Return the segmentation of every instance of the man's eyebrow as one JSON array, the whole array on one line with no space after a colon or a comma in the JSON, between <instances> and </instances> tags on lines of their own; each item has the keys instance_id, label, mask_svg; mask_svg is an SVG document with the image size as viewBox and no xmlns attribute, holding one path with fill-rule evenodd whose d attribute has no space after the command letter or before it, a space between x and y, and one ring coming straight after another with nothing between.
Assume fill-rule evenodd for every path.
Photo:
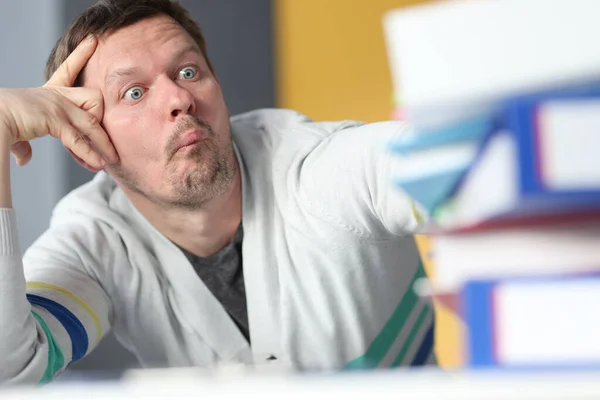
<instances>
[{"instance_id":1,"label":"man's eyebrow","mask_svg":"<svg viewBox=\"0 0 600 400\"><path fill-rule=\"evenodd\" d=\"M188 53L193 52L199 54L197 55L202 55L202 52L201 52L196 44L189 44L189 45L181 49L181 50L174 54L174 59L177 59L182 57Z\"/></svg>"},{"instance_id":2,"label":"man's eyebrow","mask_svg":"<svg viewBox=\"0 0 600 400\"><path fill-rule=\"evenodd\" d=\"M133 67L129 68L123 68L115 70L108 75L105 81L105 87L109 86L114 81L120 78L124 77L128 77L136 74L140 72L139 68Z\"/></svg>"}]
</instances>

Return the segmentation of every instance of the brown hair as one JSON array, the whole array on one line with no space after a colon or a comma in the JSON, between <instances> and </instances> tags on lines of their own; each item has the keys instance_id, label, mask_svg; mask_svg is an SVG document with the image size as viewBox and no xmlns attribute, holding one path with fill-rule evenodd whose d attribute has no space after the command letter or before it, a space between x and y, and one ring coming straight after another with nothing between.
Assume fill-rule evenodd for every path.
<instances>
[{"instance_id":1,"label":"brown hair","mask_svg":"<svg viewBox=\"0 0 600 400\"><path fill-rule=\"evenodd\" d=\"M81 41L90 35L100 36L134 24L144 19L160 15L167 15L180 24L195 41L206 60L211 71L214 71L207 55L205 40L198 25L193 19L188 11L176 1L172 0L99 0L76 18L57 42L50 54L46 64L45 75L47 81ZM81 84L77 81L76 85Z\"/></svg>"}]
</instances>

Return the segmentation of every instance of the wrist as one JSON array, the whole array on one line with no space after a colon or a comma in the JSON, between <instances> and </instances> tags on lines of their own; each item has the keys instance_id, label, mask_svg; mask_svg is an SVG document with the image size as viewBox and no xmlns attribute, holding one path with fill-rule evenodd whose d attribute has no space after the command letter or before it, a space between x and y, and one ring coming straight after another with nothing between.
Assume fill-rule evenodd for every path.
<instances>
[{"instance_id":1,"label":"wrist","mask_svg":"<svg viewBox=\"0 0 600 400\"><path fill-rule=\"evenodd\" d=\"M10 126L6 118L3 117L0 112L0 151L4 154L7 150L10 151L10 147L13 142L12 138L12 134Z\"/></svg>"},{"instance_id":2,"label":"wrist","mask_svg":"<svg viewBox=\"0 0 600 400\"><path fill-rule=\"evenodd\" d=\"M13 129L14 125L12 122L12 116L9 109L9 105L8 94L6 89L0 89L0 144L4 145L5 143L10 146L13 141Z\"/></svg>"}]
</instances>

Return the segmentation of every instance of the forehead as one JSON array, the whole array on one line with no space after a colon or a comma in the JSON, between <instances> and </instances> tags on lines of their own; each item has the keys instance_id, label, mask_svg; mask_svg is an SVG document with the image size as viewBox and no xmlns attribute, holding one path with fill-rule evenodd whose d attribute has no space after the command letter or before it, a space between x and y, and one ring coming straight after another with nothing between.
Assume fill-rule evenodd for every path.
<instances>
[{"instance_id":1,"label":"forehead","mask_svg":"<svg viewBox=\"0 0 600 400\"><path fill-rule=\"evenodd\" d=\"M166 60L183 49L192 47L200 54L198 47L191 36L174 20L167 16L161 15L142 20L134 24L106 34L99 38L96 50L86 65L85 77L86 85L96 86L113 70L123 68L133 68L151 65Z\"/></svg>"}]
</instances>

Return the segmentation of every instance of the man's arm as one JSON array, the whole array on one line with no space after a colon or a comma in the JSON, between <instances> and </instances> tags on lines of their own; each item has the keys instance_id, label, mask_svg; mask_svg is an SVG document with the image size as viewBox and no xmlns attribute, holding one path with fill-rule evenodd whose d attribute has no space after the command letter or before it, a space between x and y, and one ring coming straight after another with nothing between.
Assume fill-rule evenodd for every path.
<instances>
[{"instance_id":1,"label":"man's arm","mask_svg":"<svg viewBox=\"0 0 600 400\"><path fill-rule=\"evenodd\" d=\"M97 42L93 39L86 41L76 49L45 87L29 89L0 89L0 361L0 382L47 382L72 363L89 353L109 328L110 302L98 283L86 273L77 254L83 252L81 241L73 240L77 232L48 232L38 247L37 256L27 258L25 269L18 241L15 212L12 208L9 159L12 152L20 165L27 163L32 157L29 141L48 134L61 139L67 148L95 168L103 168L104 162L83 135L87 137L110 161L117 161L116 152L99 123L102 117L102 99L99 93L88 89L68 87L94 51ZM25 270L32 281L26 283ZM84 239L89 232L79 232Z\"/></svg>"},{"instance_id":2,"label":"man's arm","mask_svg":"<svg viewBox=\"0 0 600 400\"><path fill-rule=\"evenodd\" d=\"M403 122L390 121L367 124L345 124L324 138L322 142L307 156L302 165L301 194L303 201L313 213L323 215L330 220L359 234L377 239L385 239L420 232L427 217L417 204L398 187L393 182L403 172L395 169L393 155L389 150L391 143L404 133L407 128ZM331 124L314 123L316 129L331 129Z\"/></svg>"},{"instance_id":3,"label":"man's arm","mask_svg":"<svg viewBox=\"0 0 600 400\"><path fill-rule=\"evenodd\" d=\"M2 208L0 212L0 327L0 382L21 383L49 382L73 363L90 353L109 330L112 311L110 300L97 281L85 272L89 266L78 260L78 253L86 254L72 238L87 232L62 232L54 229L49 231L27 252L26 257L22 260L17 238L15 213L12 209ZM86 241L82 240L81 246L86 246Z\"/></svg>"},{"instance_id":4,"label":"man's arm","mask_svg":"<svg viewBox=\"0 0 600 400\"><path fill-rule=\"evenodd\" d=\"M0 361L0 382L48 382L69 365L89 353L110 328L109 319L111 307L108 298L97 282L82 271L76 258L77 244L69 243L69 232L48 231L25 259L29 282L26 283L18 238L15 213L12 207L10 180L10 135L6 124L0 122ZM90 232L79 232L83 237L90 236Z\"/></svg>"},{"instance_id":5,"label":"man's arm","mask_svg":"<svg viewBox=\"0 0 600 400\"><path fill-rule=\"evenodd\" d=\"M9 209L12 208L12 198L10 180L10 143L9 126L0 119L0 208L5 208Z\"/></svg>"}]
</instances>

